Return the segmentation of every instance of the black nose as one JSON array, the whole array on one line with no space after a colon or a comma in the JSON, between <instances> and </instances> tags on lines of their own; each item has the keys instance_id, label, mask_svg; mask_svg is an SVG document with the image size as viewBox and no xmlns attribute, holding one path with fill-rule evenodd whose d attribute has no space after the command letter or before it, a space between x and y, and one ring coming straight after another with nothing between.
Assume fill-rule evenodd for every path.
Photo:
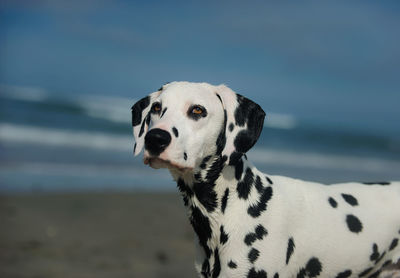
<instances>
[{"instance_id":1,"label":"black nose","mask_svg":"<svg viewBox=\"0 0 400 278\"><path fill-rule=\"evenodd\" d=\"M158 128L150 130L146 135L145 138L145 149L149 151L151 155L158 155L169 145L171 141L171 137L169 133L166 131Z\"/></svg>"}]
</instances>

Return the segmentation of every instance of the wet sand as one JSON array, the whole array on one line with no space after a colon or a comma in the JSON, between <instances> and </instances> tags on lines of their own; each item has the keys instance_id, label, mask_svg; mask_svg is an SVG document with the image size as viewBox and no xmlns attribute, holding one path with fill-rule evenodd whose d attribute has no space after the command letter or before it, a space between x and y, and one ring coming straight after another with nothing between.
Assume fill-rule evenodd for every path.
<instances>
[{"instance_id":1,"label":"wet sand","mask_svg":"<svg viewBox=\"0 0 400 278\"><path fill-rule=\"evenodd\" d=\"M80 194L0 196L0 277L10 278L15 277L77 277L196 277L193 264L194 256L193 231L189 224L181 198L178 194L160 193L123 193L119 194Z\"/></svg>"}]
</instances>

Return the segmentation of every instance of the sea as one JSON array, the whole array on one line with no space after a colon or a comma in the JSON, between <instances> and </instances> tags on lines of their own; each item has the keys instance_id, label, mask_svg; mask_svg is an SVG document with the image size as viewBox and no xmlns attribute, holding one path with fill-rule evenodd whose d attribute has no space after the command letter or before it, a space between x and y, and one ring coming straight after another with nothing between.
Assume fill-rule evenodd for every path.
<instances>
[{"instance_id":1,"label":"sea","mask_svg":"<svg viewBox=\"0 0 400 278\"><path fill-rule=\"evenodd\" d=\"M133 157L134 140L132 135L131 116L131 106L137 101L131 98L90 95L65 95L59 96L39 89L25 88L12 89L2 86L0 90L0 193L7 194L21 193L131 191L175 191L176 186L167 170L155 170L143 164L141 155ZM328 184L351 181L376 182L391 180L400 180L400 135L392 132L379 132L326 124L316 121L299 119L292 115L268 112L262 134L253 149L248 152L247 156L260 170L271 175L283 175Z\"/></svg>"}]
</instances>

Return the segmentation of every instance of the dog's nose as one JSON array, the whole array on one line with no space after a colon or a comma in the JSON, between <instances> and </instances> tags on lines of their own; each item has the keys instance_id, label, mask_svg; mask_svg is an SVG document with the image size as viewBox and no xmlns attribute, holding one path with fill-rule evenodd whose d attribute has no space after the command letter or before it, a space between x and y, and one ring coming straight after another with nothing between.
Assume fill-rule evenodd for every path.
<instances>
[{"instance_id":1,"label":"dog's nose","mask_svg":"<svg viewBox=\"0 0 400 278\"><path fill-rule=\"evenodd\" d=\"M165 148L169 145L171 141L171 137L169 133L167 131L157 128L151 130L146 134L145 139L145 149L148 150L151 155L158 155L165 150Z\"/></svg>"}]
</instances>

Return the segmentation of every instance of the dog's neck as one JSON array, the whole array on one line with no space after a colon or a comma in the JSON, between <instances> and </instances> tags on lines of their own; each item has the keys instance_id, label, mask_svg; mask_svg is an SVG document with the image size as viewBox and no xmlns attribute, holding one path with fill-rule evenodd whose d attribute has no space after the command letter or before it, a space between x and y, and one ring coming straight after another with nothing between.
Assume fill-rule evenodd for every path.
<instances>
[{"instance_id":1,"label":"dog's neck","mask_svg":"<svg viewBox=\"0 0 400 278\"><path fill-rule=\"evenodd\" d=\"M246 171L251 168L244 156L233 165L228 165L225 157L215 155L204 158L200 165L192 172L181 173L172 171L171 172L183 197L184 203L188 209L190 222L198 238L200 247L204 250L204 260L201 267L201 271L205 277L209 277L211 272L214 274L219 271L219 250L224 241L223 215L229 198L229 203L234 202L240 198L240 192L236 195L237 188L231 188L236 184L234 180L241 180L242 175L246 180ZM247 182L248 191L244 194L249 194L251 183Z\"/></svg>"}]
</instances>

